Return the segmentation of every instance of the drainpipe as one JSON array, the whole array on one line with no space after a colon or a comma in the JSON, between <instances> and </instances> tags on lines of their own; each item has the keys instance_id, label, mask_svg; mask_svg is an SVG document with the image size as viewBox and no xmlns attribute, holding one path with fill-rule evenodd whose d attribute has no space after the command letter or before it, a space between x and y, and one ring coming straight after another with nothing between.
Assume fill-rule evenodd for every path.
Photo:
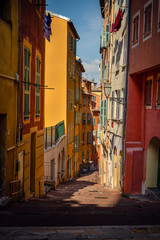
<instances>
[{"instance_id":1,"label":"drainpipe","mask_svg":"<svg viewBox=\"0 0 160 240\"><path fill-rule=\"evenodd\" d=\"M20 78L20 65L21 51L21 41L22 43L21 38L21 0L19 0L18 3L18 61L17 72L19 75ZM18 143L19 137L19 122L20 106L19 97L20 93L20 89L19 82L17 84L17 127L16 140L16 144ZM19 79L19 80L20 81L22 79Z\"/></svg>"},{"instance_id":2,"label":"drainpipe","mask_svg":"<svg viewBox=\"0 0 160 240\"><path fill-rule=\"evenodd\" d=\"M128 29L128 33L127 50L127 57L126 72L125 89L124 103L123 120L123 127L122 144L122 176L121 187L123 193L124 191L124 175L125 159L125 140L126 124L127 107L128 88L128 84L129 72L129 50L130 34L130 17L131 5L131 1L129 0L128 3L128 14L127 21Z\"/></svg>"}]
</instances>

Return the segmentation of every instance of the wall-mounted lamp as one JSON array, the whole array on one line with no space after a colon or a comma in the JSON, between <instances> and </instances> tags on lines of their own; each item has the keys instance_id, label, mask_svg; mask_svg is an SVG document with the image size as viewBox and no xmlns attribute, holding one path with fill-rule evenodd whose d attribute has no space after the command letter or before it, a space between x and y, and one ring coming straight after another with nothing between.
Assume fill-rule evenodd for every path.
<instances>
[{"instance_id":1,"label":"wall-mounted lamp","mask_svg":"<svg viewBox=\"0 0 160 240\"><path fill-rule=\"evenodd\" d=\"M111 91L111 83L107 82L105 82L104 85L104 92L105 96L109 97L108 96L110 95Z\"/></svg>"}]
</instances>

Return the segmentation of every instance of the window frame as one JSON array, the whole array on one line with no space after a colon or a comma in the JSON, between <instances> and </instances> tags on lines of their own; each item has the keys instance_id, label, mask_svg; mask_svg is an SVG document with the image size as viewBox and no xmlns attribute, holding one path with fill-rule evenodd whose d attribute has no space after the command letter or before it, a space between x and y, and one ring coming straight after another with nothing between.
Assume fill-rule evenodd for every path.
<instances>
[{"instance_id":1,"label":"window frame","mask_svg":"<svg viewBox=\"0 0 160 240\"><path fill-rule=\"evenodd\" d=\"M132 30L132 48L133 48L139 45L139 41L140 33L139 35L140 31L140 10L138 11L133 15ZM138 17L137 35L138 37L135 41L134 37L135 31L134 32L135 28L135 24L134 20Z\"/></svg>"},{"instance_id":2,"label":"window frame","mask_svg":"<svg viewBox=\"0 0 160 240\"><path fill-rule=\"evenodd\" d=\"M152 38L152 30L153 16L153 0L149 0L144 6L143 21L143 42L150 38L151 36ZM146 32L145 31L146 24L145 26L146 22L146 17L145 12L147 7L148 9L149 5L151 5L151 19L150 24L151 24L150 28L151 27L150 31ZM147 19L148 21L148 18ZM147 27L148 29L148 26Z\"/></svg>"},{"instance_id":3,"label":"window frame","mask_svg":"<svg viewBox=\"0 0 160 240\"><path fill-rule=\"evenodd\" d=\"M160 0L158 2L158 18L157 31L160 32Z\"/></svg>"},{"instance_id":4,"label":"window frame","mask_svg":"<svg viewBox=\"0 0 160 240\"><path fill-rule=\"evenodd\" d=\"M31 88L30 84L28 84L29 88L27 91L25 88L25 83L23 85L23 119L24 123L29 123L30 121L30 104L31 98L30 100L31 92ZM31 83L31 69L32 53L32 47L30 43L26 40L24 38L23 47L23 80L25 81L25 49L27 49L28 50L30 54L29 69L29 81L27 81ZM29 101L28 106L29 104L28 114L29 112L28 117L25 117L25 111L24 113L25 107L24 108L25 104L25 94L29 95ZM27 69L29 67L26 67L26 71Z\"/></svg>"},{"instance_id":5,"label":"window frame","mask_svg":"<svg viewBox=\"0 0 160 240\"><path fill-rule=\"evenodd\" d=\"M157 76L157 88L156 101L156 107L159 108L160 108L160 101L158 101L158 94L160 97L160 73L158 73Z\"/></svg>"},{"instance_id":6,"label":"window frame","mask_svg":"<svg viewBox=\"0 0 160 240\"><path fill-rule=\"evenodd\" d=\"M39 121L40 120L40 116L41 102L41 95L40 86L39 87L39 91L38 93L37 90L38 87L36 86L35 89L35 117L36 121ZM36 69L35 73L36 75L36 79L35 77L36 81L36 84L37 84L37 59L39 59L40 63L40 72L38 73L39 75L39 79L40 77L39 81L39 85L40 85L41 85L41 56L39 52L37 50L36 52L36 59L35 57L36 65L35 63ZM37 96L39 96L39 114L36 113L37 101Z\"/></svg>"},{"instance_id":7,"label":"window frame","mask_svg":"<svg viewBox=\"0 0 160 240\"><path fill-rule=\"evenodd\" d=\"M153 76L150 76L146 78L145 83L145 103L146 109L152 109L153 94ZM149 105L147 105L146 100L147 96L146 91L147 89L146 88L147 84L146 86L147 81L151 81L152 85L151 83L151 104Z\"/></svg>"},{"instance_id":8,"label":"window frame","mask_svg":"<svg viewBox=\"0 0 160 240\"><path fill-rule=\"evenodd\" d=\"M83 106L85 106L85 96L83 94Z\"/></svg>"}]
</instances>

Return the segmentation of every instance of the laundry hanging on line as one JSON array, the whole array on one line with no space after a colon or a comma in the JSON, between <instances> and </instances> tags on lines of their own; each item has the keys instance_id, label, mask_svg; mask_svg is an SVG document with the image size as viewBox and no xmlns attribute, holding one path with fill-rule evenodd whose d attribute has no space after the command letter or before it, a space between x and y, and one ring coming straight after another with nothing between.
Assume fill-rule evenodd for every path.
<instances>
[{"instance_id":1,"label":"laundry hanging on line","mask_svg":"<svg viewBox=\"0 0 160 240\"><path fill-rule=\"evenodd\" d=\"M50 35L52 35L51 26L51 22L52 22L50 14L48 12L48 15L44 14L44 37L46 37L46 38L50 43Z\"/></svg>"},{"instance_id":2,"label":"laundry hanging on line","mask_svg":"<svg viewBox=\"0 0 160 240\"><path fill-rule=\"evenodd\" d=\"M114 23L111 24L110 32L113 33L111 32L116 32L120 29L121 25L122 18L123 14L122 15L122 11L119 7L119 10L116 18Z\"/></svg>"}]
</instances>

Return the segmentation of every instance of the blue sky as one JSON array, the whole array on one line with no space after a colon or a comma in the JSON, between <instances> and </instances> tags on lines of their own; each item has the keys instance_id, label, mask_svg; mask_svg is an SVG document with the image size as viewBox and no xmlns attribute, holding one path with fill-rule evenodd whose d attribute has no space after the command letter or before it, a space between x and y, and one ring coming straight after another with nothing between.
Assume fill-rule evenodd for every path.
<instances>
[{"instance_id":1,"label":"blue sky","mask_svg":"<svg viewBox=\"0 0 160 240\"><path fill-rule=\"evenodd\" d=\"M98 82L100 78L99 67L100 58L101 58L99 51L101 30L103 26L103 21L101 15L100 9L99 0L46 0L47 5L46 9L64 16L70 18L74 25L80 37L80 41L78 43L77 50L77 54L81 59L83 63L86 72L82 75L90 80L94 79Z\"/></svg>"}]
</instances>

